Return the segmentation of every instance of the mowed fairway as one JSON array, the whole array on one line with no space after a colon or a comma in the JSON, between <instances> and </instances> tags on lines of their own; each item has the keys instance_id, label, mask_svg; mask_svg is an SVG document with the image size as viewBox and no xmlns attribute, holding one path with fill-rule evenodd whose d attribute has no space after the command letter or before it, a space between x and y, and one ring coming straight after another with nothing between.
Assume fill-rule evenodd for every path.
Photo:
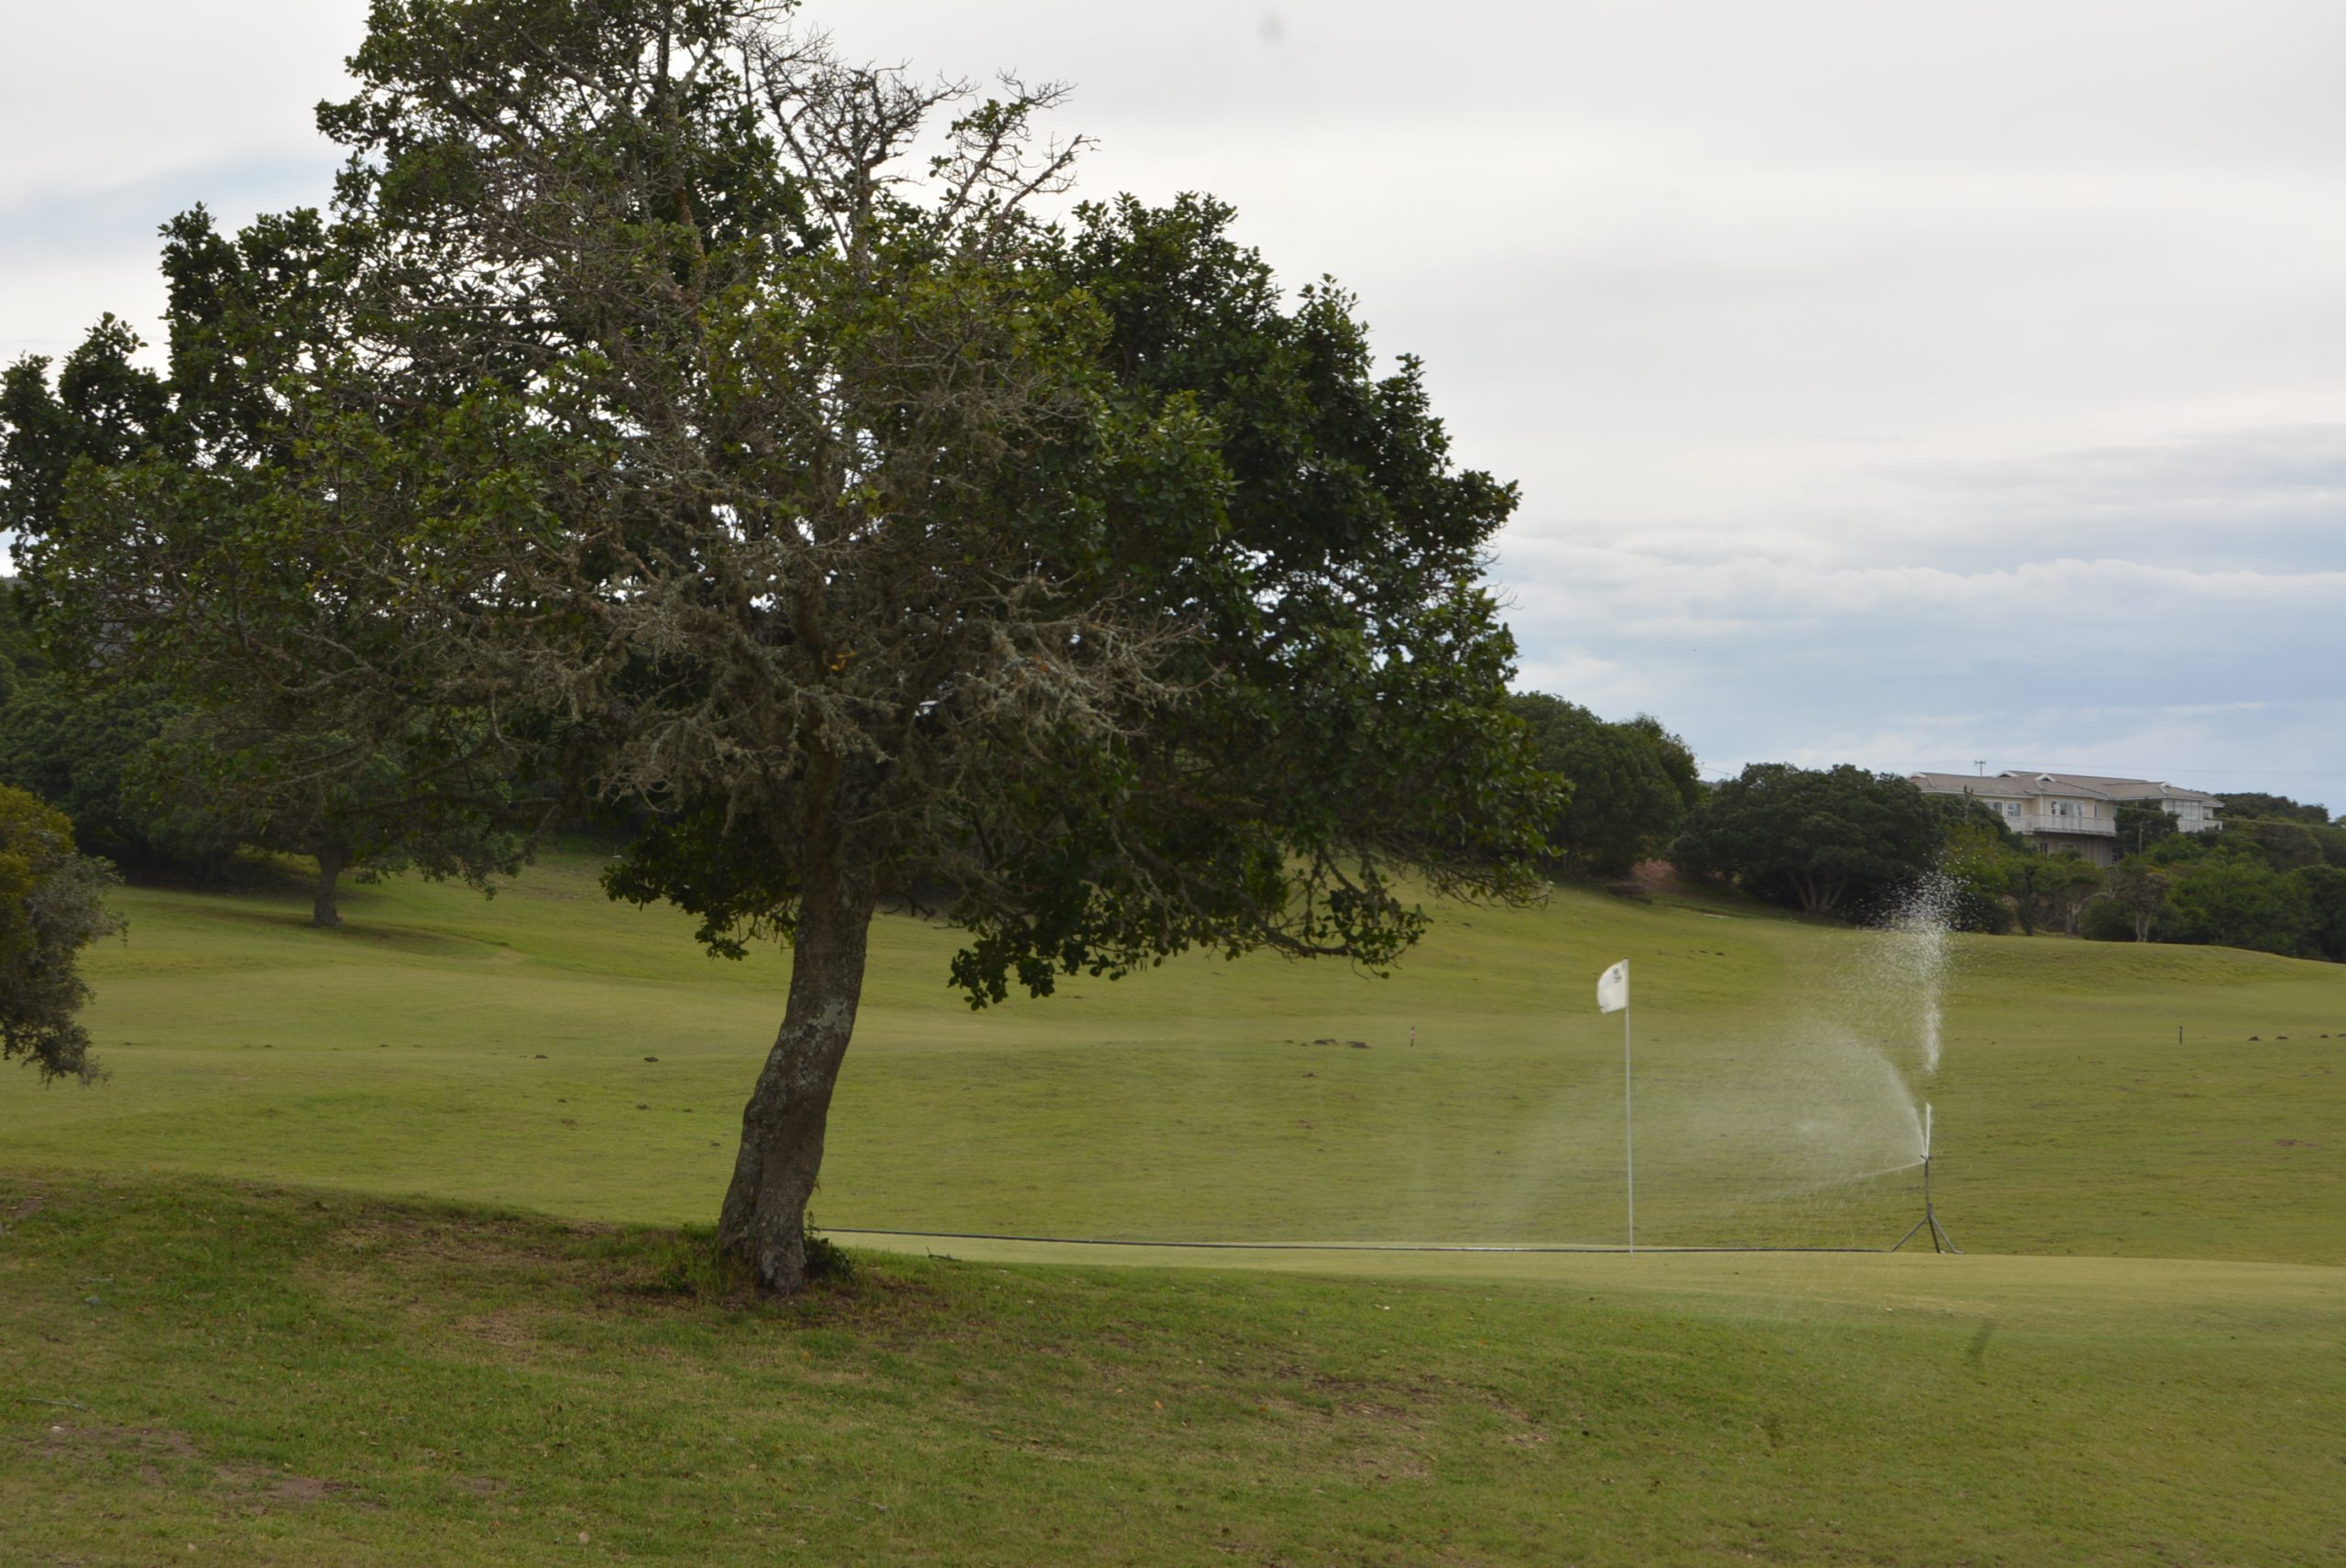
<instances>
[{"instance_id":1,"label":"mowed fairway","mask_svg":"<svg viewBox=\"0 0 2346 1568\"><path fill-rule=\"evenodd\" d=\"M943 983L953 932L904 919L881 922L867 1002L835 1111L817 1218L836 1226L1152 1239L1606 1244L1622 1239L1620 1025L1593 1009L1595 973L1627 955L1636 976L1640 1239L1658 1245L1886 1245L1920 1213L1913 1098L1937 1103L1940 1209L1967 1250L2346 1263L2346 969L2224 950L1958 938L1939 1073L1923 1077L1912 989L1872 936L1774 917L1746 905L1637 904L1571 891L1533 910L1450 910L1398 974L1381 981L1338 965L1192 957L1122 982L1074 977L1057 997L971 1013ZM12 1162L57 1168L204 1172L474 1201L609 1222L708 1222L729 1168L739 1108L779 1019L787 958L705 958L678 915L609 905L586 855L540 865L494 900L412 881L357 891L344 931L307 930L300 899L128 892L129 942L93 954L92 1025L113 1079L94 1091L9 1084L0 1124Z\"/></svg>"},{"instance_id":2,"label":"mowed fairway","mask_svg":"<svg viewBox=\"0 0 2346 1568\"><path fill-rule=\"evenodd\" d=\"M1665 1245L1882 1246L1919 1216L1911 1097L1937 1104L1939 1212L1968 1255L1212 1253L897 1239L854 1288L780 1308L740 1296L674 1227L714 1218L741 1097L777 1022L787 959L707 960L675 914L608 905L585 854L538 866L493 902L409 881L358 891L342 933L307 931L298 898L128 892L131 941L94 955L93 1025L114 1077L97 1089L0 1087L0 1562L500 1564L505 1562L2321 1563L2346 1554L2346 970L2239 953L2010 938L1958 940L1938 1072L1924 1075L1912 979L1877 938L1783 919L1739 903L1562 894L1539 910L1452 910L1395 979L1275 961L1200 959L973 1014L942 985L951 932L889 920L837 1109L817 1218L839 1227L1143 1239L1611 1244L1620 1237L1620 1033L1591 1003L1595 971L1628 956L1638 986L1639 1241Z\"/></svg>"}]
</instances>

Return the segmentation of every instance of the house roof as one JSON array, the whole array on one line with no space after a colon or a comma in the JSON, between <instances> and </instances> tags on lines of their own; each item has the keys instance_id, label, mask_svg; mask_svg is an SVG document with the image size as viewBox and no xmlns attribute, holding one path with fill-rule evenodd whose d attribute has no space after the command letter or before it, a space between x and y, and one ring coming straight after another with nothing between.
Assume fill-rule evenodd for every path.
<instances>
[{"instance_id":1,"label":"house roof","mask_svg":"<svg viewBox=\"0 0 2346 1568\"><path fill-rule=\"evenodd\" d=\"M1951 794L2018 794L2023 793L2008 785L2001 789L1993 786L2005 784L2001 774L1992 779L1982 776L1927 772L1920 772L1908 775L1911 781L1926 793Z\"/></svg>"},{"instance_id":2,"label":"house roof","mask_svg":"<svg viewBox=\"0 0 2346 1568\"><path fill-rule=\"evenodd\" d=\"M2058 782L2099 789L2109 798L2121 800L2160 799L2191 800L2220 805L2220 799L2213 795L2163 782L2088 775L2049 775Z\"/></svg>"},{"instance_id":3,"label":"house roof","mask_svg":"<svg viewBox=\"0 0 2346 1568\"><path fill-rule=\"evenodd\" d=\"M1924 772L1910 775L1911 781L1926 793L1957 794L2026 798L2058 796L2119 801L2160 800L2195 801L2221 806L2218 796L2157 781L2010 769L1995 775L1983 776Z\"/></svg>"}]
</instances>

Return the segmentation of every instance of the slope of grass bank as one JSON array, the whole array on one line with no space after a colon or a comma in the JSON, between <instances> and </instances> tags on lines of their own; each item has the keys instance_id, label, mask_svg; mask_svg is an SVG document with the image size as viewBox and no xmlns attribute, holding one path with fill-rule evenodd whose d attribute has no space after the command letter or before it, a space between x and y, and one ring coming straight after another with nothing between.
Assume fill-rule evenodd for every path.
<instances>
[{"instance_id":1,"label":"slope of grass bank","mask_svg":"<svg viewBox=\"0 0 2346 1568\"><path fill-rule=\"evenodd\" d=\"M1884 1245L1917 1213L1915 1102L1937 1104L1941 1213L1969 1249L2345 1262L2346 969L2228 951L2008 938L1958 940L1937 1072L1924 1070L1915 978L1872 936L1776 917L1748 905L1625 901L1568 890L1537 910L1452 910L1389 981L1333 965L1189 959L1120 983L1078 977L1058 997L971 1014L942 982L954 933L905 919L881 923L864 1015L837 1103L818 1217L840 1226L1171 1238L1605 1243L1620 1237L1620 1034L1589 997L1595 971L1627 955L1637 977L1640 1239L1661 1244ZM128 891L129 940L93 955L92 1023L113 1079L93 1091L7 1083L0 1098L5 1164L91 1170L214 1173L483 1201L597 1220L669 1223L709 1219L729 1168L738 1110L779 1016L788 959L772 952L732 965L704 958L674 912L612 906L597 889L592 856L555 855L494 900L407 880L355 891L344 931L309 931L301 897Z\"/></svg>"},{"instance_id":2,"label":"slope of grass bank","mask_svg":"<svg viewBox=\"0 0 2346 1568\"><path fill-rule=\"evenodd\" d=\"M1338 1281L1259 1273L1028 1267L902 1257L868 1261L861 1282L777 1308L712 1283L692 1238L211 1180L14 1176L0 1190L0 1561L99 1565L208 1561L297 1565L636 1563L2330 1563L2346 1557L2343 1276L2324 1268L2092 1260L1576 1258L1543 1262L1544 1277Z\"/></svg>"}]
</instances>

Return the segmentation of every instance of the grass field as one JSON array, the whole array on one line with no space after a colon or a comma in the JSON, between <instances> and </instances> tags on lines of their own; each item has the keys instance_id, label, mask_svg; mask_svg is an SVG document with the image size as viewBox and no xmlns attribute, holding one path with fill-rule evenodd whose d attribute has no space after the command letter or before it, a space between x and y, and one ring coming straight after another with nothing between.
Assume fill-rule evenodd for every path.
<instances>
[{"instance_id":1,"label":"grass field","mask_svg":"<svg viewBox=\"0 0 2346 1568\"><path fill-rule=\"evenodd\" d=\"M576 853L552 859L493 901L410 882L358 891L342 933L307 931L297 895L126 893L132 938L93 958L104 1086L0 1089L0 1563L2330 1563L2346 1556L2346 970L2238 953L2009 938L1958 941L1939 1071L1923 1073L1911 979L1880 940L1725 902L1562 894L1535 911L1451 911L1397 979L1275 962L1182 961L1135 980L972 1014L941 985L950 933L887 921L839 1106L817 1216L834 1226L1149 1238L1597 1243L1619 1236L1620 1034L1590 1005L1595 972L1627 955L1638 982L1639 1240L1659 1245L1882 1245L1918 1216L1911 1099L1937 1104L1939 1210L1968 1255L1168 1254L1000 1243L898 1241L853 1288L777 1308L732 1291L678 1226L713 1218L742 1093L777 1020L786 960L712 963L673 914L609 906Z\"/></svg>"},{"instance_id":2,"label":"grass field","mask_svg":"<svg viewBox=\"0 0 2346 1568\"><path fill-rule=\"evenodd\" d=\"M1653 905L1566 893L1536 910L1454 912L1389 981L1333 965L1191 959L1123 982L1075 980L1061 996L972 1014L942 984L952 933L903 919L882 923L867 1003L839 1097L817 1216L835 1226L1193 1239L1611 1243L1622 1236L1620 1027L1593 1010L1595 973L1628 955L1637 981L1640 1239L1658 1244L1886 1245L1920 1212L1912 1100L1937 1103L1940 1205L1959 1243L1974 1250L2346 1263L2346 1226L2308 1223L2346 1202L2346 969L2223 950L1959 938L1938 1075L1924 1080L1905 980L1864 935L1769 916L1748 905ZM40 1168L203 1172L482 1201L586 1219L672 1223L710 1220L730 1164L738 1110L779 1017L787 959L771 953L737 965L703 957L674 914L610 905L587 856L558 856L494 899L406 881L358 891L343 932L307 930L301 898L128 893L129 941L94 955L93 1027L114 1079L93 1091L15 1086L0 1103L5 1146Z\"/></svg>"}]
</instances>

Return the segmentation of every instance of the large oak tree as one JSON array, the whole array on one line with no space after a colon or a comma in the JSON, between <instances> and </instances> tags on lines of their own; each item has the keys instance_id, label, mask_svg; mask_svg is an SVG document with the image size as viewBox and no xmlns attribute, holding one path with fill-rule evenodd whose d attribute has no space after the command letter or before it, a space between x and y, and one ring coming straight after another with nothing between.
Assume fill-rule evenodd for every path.
<instances>
[{"instance_id":1,"label":"large oak tree","mask_svg":"<svg viewBox=\"0 0 2346 1568\"><path fill-rule=\"evenodd\" d=\"M850 63L749 0L377 0L353 98L321 114L354 155L334 213L336 333L266 378L288 458L252 513L322 537L331 569L291 597L388 608L379 659L420 660L450 705L561 757L573 776L651 818L609 882L619 895L681 904L719 953L777 936L795 948L786 1014L750 1097L718 1240L772 1288L798 1287L831 1092L855 1025L871 922L892 899L954 922L969 935L949 978L977 1004L1075 972L1122 975L1191 948L1392 962L1423 928L1422 891L1520 896L1553 800L1503 696L1513 649L1480 572L1513 488L1453 465L1413 360L1379 374L1349 297L1329 285L1285 295L1212 201L1105 203L1053 225L1035 207L1067 188L1077 148L1042 137L1058 91L1009 82L992 97ZM118 515L167 520L179 501L156 486Z\"/></svg>"}]
</instances>

